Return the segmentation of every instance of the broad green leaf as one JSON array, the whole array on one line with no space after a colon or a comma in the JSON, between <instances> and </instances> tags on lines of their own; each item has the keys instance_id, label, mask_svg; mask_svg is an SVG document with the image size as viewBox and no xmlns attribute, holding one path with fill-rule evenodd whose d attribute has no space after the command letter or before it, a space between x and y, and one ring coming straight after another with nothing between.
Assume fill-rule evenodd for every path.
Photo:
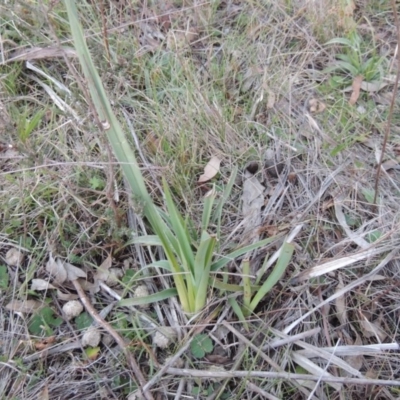
<instances>
[{"instance_id":1,"label":"broad green leaf","mask_svg":"<svg viewBox=\"0 0 400 400\"><path fill-rule=\"evenodd\" d=\"M373 204L375 195L375 191L371 189L366 188L362 188L361 191L368 203Z\"/></svg>"},{"instance_id":2,"label":"broad green leaf","mask_svg":"<svg viewBox=\"0 0 400 400\"><path fill-rule=\"evenodd\" d=\"M369 232L366 236L366 240L370 243L372 243L376 241L381 238L383 234L382 231L378 230L373 230L375 231Z\"/></svg>"},{"instance_id":3,"label":"broad green leaf","mask_svg":"<svg viewBox=\"0 0 400 400\"><path fill-rule=\"evenodd\" d=\"M86 311L82 313L74 319L76 326L77 329L79 330L83 330L89 327L93 323L93 319Z\"/></svg>"},{"instance_id":4,"label":"broad green leaf","mask_svg":"<svg viewBox=\"0 0 400 400\"><path fill-rule=\"evenodd\" d=\"M44 307L36 312L32 318L28 326L30 333L37 336L41 336L43 333L47 336L52 336L54 333L53 329L61 325L64 319L54 316L54 311L49 307Z\"/></svg>"},{"instance_id":5,"label":"broad green leaf","mask_svg":"<svg viewBox=\"0 0 400 400\"><path fill-rule=\"evenodd\" d=\"M190 345L191 351L194 357L198 358L202 358L204 357L206 353L210 353L212 352L214 347L212 341L207 334L199 334L194 336L192 340Z\"/></svg>"}]
</instances>

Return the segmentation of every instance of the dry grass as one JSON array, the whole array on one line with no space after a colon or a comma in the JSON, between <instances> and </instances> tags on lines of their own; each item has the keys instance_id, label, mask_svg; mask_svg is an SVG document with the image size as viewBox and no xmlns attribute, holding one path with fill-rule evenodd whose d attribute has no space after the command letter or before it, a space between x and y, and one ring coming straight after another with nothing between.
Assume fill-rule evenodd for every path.
<instances>
[{"instance_id":1,"label":"dry grass","mask_svg":"<svg viewBox=\"0 0 400 400\"><path fill-rule=\"evenodd\" d=\"M351 12L344 1L215 2L133 2L119 1L80 3L81 18L92 54L118 118L141 144L137 153L154 200L162 205L161 176L167 180L181 209L199 223L202 196L207 189L195 184L211 155L222 159L221 171L215 181L218 191L224 187L235 164L243 170L250 160L263 165L266 150L271 148L286 168L275 178L261 168L257 176L268 187L260 227L242 225L240 197L243 188L239 179L223 215L221 253L245 243L255 229L264 237L280 233L289 234L302 225L293 241L297 251L285 275L260 305L245 328L228 305L226 296L214 289L204 318L189 322L174 299L158 303L146 310L115 307L106 319L125 338L151 387L154 398L245 399L398 399L400 390L391 384L367 384L367 378L398 382L399 366L397 353L379 348L380 343L397 345L400 289L399 264L394 250L399 246L399 175L396 167L382 174L377 206L372 204L377 149L380 145L392 89L390 85L376 93L363 92L356 106L348 106L349 94L334 86L324 70L343 48L323 45L330 39L344 36L356 26L366 48L385 58L385 75L393 73L395 41L390 8L379 1L356 1L357 8ZM54 34L64 46L72 47L64 4L47 5L30 1L15 1L0 8L2 58L21 57L1 65L0 132L2 144L13 144L14 149L3 148L0 157L0 251L1 327L0 392L3 399L55 398L124 399L137 388L122 354L112 341L100 344L100 349L91 360L78 344L85 327L74 320L45 328L46 334L31 333L32 314L6 311L3 307L12 300L29 298L48 303L58 317L64 302L55 294L30 290L32 279L49 279L44 268L50 253L86 270L90 282L99 265L111 254L114 266L126 276L114 289L120 295L144 281L152 293L171 285L170 277L143 267L160 256L158 250L128 245L133 232L143 234L148 228L140 213L140 206L126 191L122 175L110 152L105 136L95 127L94 116L73 73L80 75L77 59L70 57L72 72L57 51L31 56L28 49L55 46ZM356 256L362 249L363 239L381 252L318 277L295 282L291 278L325 262ZM251 377L250 371L320 375L324 369L338 380L330 383L294 379ZM201 330L213 340L213 357L196 359L186 347L192 337ZM153 330L172 325L177 330L178 342L164 350L153 346ZM174 366L201 371L217 367L223 378L181 376ZM99 312L116 298L102 289L89 298ZM399 150L398 129L393 128L386 156L397 164ZM6 253L11 247L23 248L24 261L7 266ZM280 247L280 240L252 257L255 267ZM181 350L183 365L172 365L160 374L160 364ZM38 346L45 336L56 336L47 356ZM313 98L327 106L322 113L311 112L309 102ZM375 279L361 280L385 260ZM240 274L239 259L229 267L229 273ZM230 377L230 371L249 371L248 377ZM375 354L353 346L377 345ZM26 68L26 60L31 61L45 76ZM72 93L57 88L48 76L66 86ZM46 83L56 92L52 97L39 82ZM58 97L68 105L62 111L54 98ZM345 377L360 378L356 383L342 383ZM284 344L272 344L286 335L291 336ZM321 350L337 346L332 355ZM233 274L229 283L241 283ZM62 291L76 293L67 284ZM396 106L393 126L399 120ZM37 125L28 125L39 114Z\"/></svg>"}]
</instances>

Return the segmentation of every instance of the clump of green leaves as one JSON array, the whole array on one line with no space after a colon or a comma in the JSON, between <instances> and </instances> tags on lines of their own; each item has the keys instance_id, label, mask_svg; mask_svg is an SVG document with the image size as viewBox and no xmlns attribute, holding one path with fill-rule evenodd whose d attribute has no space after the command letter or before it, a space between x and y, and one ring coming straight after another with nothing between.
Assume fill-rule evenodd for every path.
<instances>
[{"instance_id":1,"label":"clump of green leaves","mask_svg":"<svg viewBox=\"0 0 400 400\"><path fill-rule=\"evenodd\" d=\"M379 56L374 48L366 50L362 38L354 31L346 37L335 38L327 42L326 45L343 45L343 52L335 55L336 60L328 67L323 71L327 73L336 72L330 79L331 86L336 87L340 87L350 85L356 76L362 76L364 81L369 82L380 81L384 75L384 71L383 67L386 60L385 57Z\"/></svg>"},{"instance_id":2,"label":"clump of green leaves","mask_svg":"<svg viewBox=\"0 0 400 400\"><path fill-rule=\"evenodd\" d=\"M26 141L30 136L33 131L39 126L42 119L45 113L45 110L39 110L30 116L28 111L21 115L19 115L17 128L18 136L22 141Z\"/></svg>"},{"instance_id":3,"label":"clump of green leaves","mask_svg":"<svg viewBox=\"0 0 400 400\"><path fill-rule=\"evenodd\" d=\"M28 327L31 334L38 336L44 335L46 336L50 336L54 335L54 328L58 327L62 324L63 320L62 318L54 316L54 311L50 307L46 306L46 307L39 309L33 316L30 322Z\"/></svg>"},{"instance_id":4,"label":"clump of green leaves","mask_svg":"<svg viewBox=\"0 0 400 400\"><path fill-rule=\"evenodd\" d=\"M178 294L183 310L190 314L195 314L202 310L205 306L210 285L214 285L225 290L244 290L239 285L231 285L211 279L211 272L220 270L232 260L248 252L261 247L275 239L270 238L242 248L227 255L216 257L215 249L217 245L220 227L222 208L228 197L236 175L236 169L232 175L230 181L218 204L213 208L217 193L213 190L204 200L201 231L199 236L188 227L194 226L192 221L180 214L173 200L170 190L165 180L163 186L165 203L167 207L167 212L156 206L147 190L142 173L137 163L134 151L131 147L126 145L127 139L125 134L113 111L99 75L94 65L85 41L76 6L74 1L66 1L66 5L75 46L81 65L89 86L91 96L103 128L106 133L132 191L133 197L143 204L143 215L151 225L154 235L137 238L137 243L161 246L167 259L158 261L155 265L171 271L176 289L164 295L174 295ZM217 233L208 233L212 222L217 229ZM131 305L131 299L121 300L120 305ZM157 293L153 298L157 298Z\"/></svg>"}]
</instances>

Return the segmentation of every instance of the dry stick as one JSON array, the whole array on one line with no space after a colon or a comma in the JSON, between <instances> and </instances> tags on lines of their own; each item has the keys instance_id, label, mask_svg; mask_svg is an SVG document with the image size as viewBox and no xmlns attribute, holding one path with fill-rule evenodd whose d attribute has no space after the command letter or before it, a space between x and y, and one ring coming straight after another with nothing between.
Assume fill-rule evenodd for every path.
<instances>
[{"instance_id":1,"label":"dry stick","mask_svg":"<svg viewBox=\"0 0 400 400\"><path fill-rule=\"evenodd\" d=\"M213 378L260 378L269 379L298 380L332 382L346 384L369 385L396 386L400 386L400 380L386 380L363 378L354 378L330 376L323 376L323 377L315 375L301 374L282 372L249 371L215 371L190 369L170 368L169 367L166 372L172 375L179 376L204 378L208 379Z\"/></svg>"},{"instance_id":2,"label":"dry stick","mask_svg":"<svg viewBox=\"0 0 400 400\"><path fill-rule=\"evenodd\" d=\"M253 350L262 358L275 369L278 371L282 371L282 368L274 361L268 356L264 353L263 354L262 349L259 347L255 345L226 321L223 321L222 324L223 325L230 331L240 340L248 346Z\"/></svg>"},{"instance_id":3,"label":"dry stick","mask_svg":"<svg viewBox=\"0 0 400 400\"><path fill-rule=\"evenodd\" d=\"M397 34L397 57L398 63L395 82L392 96L390 106L389 112L385 129L385 133L378 165L375 181L374 193L374 197L373 204L376 204L378 189L379 180L384 156L390 132L390 128L392 119L395 101L396 100L399 81L400 75L400 53L399 49L400 39L400 25L397 13L397 9L396 7L395 0L391 0L391 4L393 9L393 13L396 26Z\"/></svg>"},{"instance_id":4,"label":"dry stick","mask_svg":"<svg viewBox=\"0 0 400 400\"><path fill-rule=\"evenodd\" d=\"M255 345L243 335L239 332L231 325L226 321L223 321L222 324L223 325L229 330L240 340L252 349L262 358L276 370L282 373L284 372L284 369L279 366L279 365L263 352L264 351ZM304 388L300 387L298 382L293 381L292 383L301 391L305 390Z\"/></svg>"},{"instance_id":5,"label":"dry stick","mask_svg":"<svg viewBox=\"0 0 400 400\"><path fill-rule=\"evenodd\" d=\"M283 333L287 334L302 321L306 318L324 305L327 304L358 286L362 284L379 272L389 262L395 257L398 251L397 248L389 253L374 269L365 275L352 282L343 288L339 290L332 295L328 298L321 302L316 306L312 309L304 314L296 320L283 330Z\"/></svg>"},{"instance_id":6,"label":"dry stick","mask_svg":"<svg viewBox=\"0 0 400 400\"><path fill-rule=\"evenodd\" d=\"M84 306L87 311L99 325L104 329L113 337L124 353L129 364L133 372L139 383L140 390L147 400L154 400L151 392L143 390L143 388L146 384L146 381L137 363L133 356L128 349L126 344L123 339L114 329L110 324L101 318L90 302L80 284L77 279L72 281L72 282Z\"/></svg>"},{"instance_id":7,"label":"dry stick","mask_svg":"<svg viewBox=\"0 0 400 400\"><path fill-rule=\"evenodd\" d=\"M102 23L103 32L104 46L106 50L106 56L108 64L108 65L111 69L111 61L109 45L107 30L107 22L105 16L104 4L104 0L101 0L99 3L101 17Z\"/></svg>"},{"instance_id":8,"label":"dry stick","mask_svg":"<svg viewBox=\"0 0 400 400\"><path fill-rule=\"evenodd\" d=\"M247 381L246 384L247 388L257 393L266 399L271 400L279 400L278 398L270 394L264 390L260 388L253 383L249 381Z\"/></svg>"},{"instance_id":9,"label":"dry stick","mask_svg":"<svg viewBox=\"0 0 400 400\"><path fill-rule=\"evenodd\" d=\"M194 335L199 334L206 328L208 323L215 317L215 312L212 312L206 319L204 325L197 327L192 328L188 335L189 337L183 345L169 360L146 384L143 388L144 392L148 390L156 383L161 379L170 366L174 364L180 357L189 347L192 341Z\"/></svg>"},{"instance_id":10,"label":"dry stick","mask_svg":"<svg viewBox=\"0 0 400 400\"><path fill-rule=\"evenodd\" d=\"M262 351L265 351L270 348L275 348L283 346L294 342L298 340L302 340L310 336L315 336L321 331L321 327L317 327L305 332L304 332L282 339L273 340L262 347Z\"/></svg>"}]
</instances>

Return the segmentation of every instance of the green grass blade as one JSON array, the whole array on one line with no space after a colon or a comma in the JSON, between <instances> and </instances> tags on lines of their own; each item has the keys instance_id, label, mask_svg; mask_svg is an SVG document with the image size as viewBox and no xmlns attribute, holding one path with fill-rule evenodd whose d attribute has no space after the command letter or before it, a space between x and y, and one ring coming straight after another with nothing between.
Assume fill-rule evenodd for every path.
<instances>
[{"instance_id":1,"label":"green grass blade","mask_svg":"<svg viewBox=\"0 0 400 400\"><path fill-rule=\"evenodd\" d=\"M214 278L210 278L209 283L210 286L217 289L225 291L235 292L239 292L243 293L244 289L244 287L240 285L230 284L225 282L221 282L220 280ZM254 293L258 291L261 287L262 286L256 285L252 285L251 288L251 292Z\"/></svg>"},{"instance_id":2,"label":"green grass blade","mask_svg":"<svg viewBox=\"0 0 400 400\"><path fill-rule=\"evenodd\" d=\"M253 250L257 249L270 243L277 239L280 236L274 236L269 238L268 238L247 246L246 246L234 251L215 262L213 263L211 267L211 271L218 271L230 262L242 255Z\"/></svg>"},{"instance_id":3,"label":"green grass blade","mask_svg":"<svg viewBox=\"0 0 400 400\"><path fill-rule=\"evenodd\" d=\"M134 194L142 200L147 208L152 208L153 206L133 151L127 143L126 137L122 128L114 114L100 78L94 65L87 46L79 19L75 1L69 0L65 2L71 29L71 33L74 41L76 51L90 91L92 100L98 113L98 117L101 122L119 162L121 162L121 166Z\"/></svg>"},{"instance_id":4,"label":"green grass blade","mask_svg":"<svg viewBox=\"0 0 400 400\"><path fill-rule=\"evenodd\" d=\"M205 305L207 295L210 273L211 264L215 246L217 240L215 236L211 236L205 231L203 231L199 248L196 255L194 268L195 274L195 289L196 293L195 300L195 307L193 311L196 312L200 311Z\"/></svg>"},{"instance_id":5,"label":"green grass blade","mask_svg":"<svg viewBox=\"0 0 400 400\"><path fill-rule=\"evenodd\" d=\"M139 244L147 246L162 246L162 242L159 236L155 235L146 235L144 236L140 236L134 237L130 240L129 240L128 244Z\"/></svg>"},{"instance_id":6,"label":"green grass blade","mask_svg":"<svg viewBox=\"0 0 400 400\"><path fill-rule=\"evenodd\" d=\"M163 180L163 184L165 196L165 199L167 207L172 228L177 240L177 245L176 251L181 257L181 261L186 263L185 264L189 267L191 272L193 273L194 256L191 245L191 238L189 234L185 223L181 215L177 209L172 198L171 193L165 180Z\"/></svg>"},{"instance_id":7,"label":"green grass blade","mask_svg":"<svg viewBox=\"0 0 400 400\"><path fill-rule=\"evenodd\" d=\"M244 288L243 293L243 306L244 304L243 314L248 317L247 311L249 310L251 301L251 294L250 276L249 278L250 272L250 262L248 258L247 258L242 261L243 284Z\"/></svg>"},{"instance_id":8,"label":"green grass blade","mask_svg":"<svg viewBox=\"0 0 400 400\"><path fill-rule=\"evenodd\" d=\"M346 38L334 38L325 43L325 45L337 44L341 44L353 48L353 42Z\"/></svg>"},{"instance_id":9,"label":"green grass blade","mask_svg":"<svg viewBox=\"0 0 400 400\"><path fill-rule=\"evenodd\" d=\"M225 189L222 196L219 200L216 207L215 211L211 219L212 223L216 223L218 224L218 228L220 228L220 222L222 217L222 213L223 207L228 199L231 193L234 183L235 183L238 170L238 169L237 165L232 171L231 176ZM219 234L218 237L219 239Z\"/></svg>"},{"instance_id":10,"label":"green grass blade","mask_svg":"<svg viewBox=\"0 0 400 400\"><path fill-rule=\"evenodd\" d=\"M133 306L149 304L160 301L164 300L177 295L178 294L176 289L172 288L168 289L166 289L156 293L146 296L134 298L123 299L116 303L120 306Z\"/></svg>"},{"instance_id":11,"label":"green grass blade","mask_svg":"<svg viewBox=\"0 0 400 400\"><path fill-rule=\"evenodd\" d=\"M232 298L228 298L228 303L232 308L232 309L238 318L239 320L243 325L246 330L249 331L249 327L248 325L245 317L240 306L235 298L231 297Z\"/></svg>"},{"instance_id":12,"label":"green grass blade","mask_svg":"<svg viewBox=\"0 0 400 400\"><path fill-rule=\"evenodd\" d=\"M256 294L251 302L250 307L252 313L257 306L257 305L279 280L281 278L290 262L294 251L294 245L290 243L285 242L282 247L280 255L274 268L270 274L267 279Z\"/></svg>"},{"instance_id":13,"label":"green grass blade","mask_svg":"<svg viewBox=\"0 0 400 400\"><path fill-rule=\"evenodd\" d=\"M209 227L210 219L214 202L216 195L216 191L214 187L213 187L211 191L204 197L204 201L202 219L202 227L201 232L206 231L207 231L208 227Z\"/></svg>"}]
</instances>

